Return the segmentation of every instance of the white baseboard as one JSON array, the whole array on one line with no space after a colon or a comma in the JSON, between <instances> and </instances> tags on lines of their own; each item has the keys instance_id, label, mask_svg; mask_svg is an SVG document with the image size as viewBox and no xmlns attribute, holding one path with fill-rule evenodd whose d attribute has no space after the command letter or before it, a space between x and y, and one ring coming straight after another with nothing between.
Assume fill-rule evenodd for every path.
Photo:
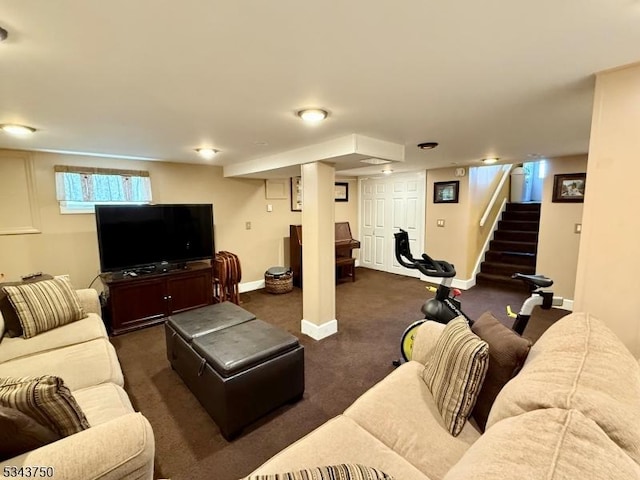
<instances>
[{"instance_id":1,"label":"white baseboard","mask_svg":"<svg viewBox=\"0 0 640 480\"><path fill-rule=\"evenodd\" d=\"M574 305L574 300L572 299L564 299L562 306L560 308L565 309L563 310L573 311Z\"/></svg>"},{"instance_id":2,"label":"white baseboard","mask_svg":"<svg viewBox=\"0 0 640 480\"><path fill-rule=\"evenodd\" d=\"M315 340L320 340L334 334L338 332L338 323L336 319L332 320L321 325L317 325L302 318L301 323L301 332L304 334L309 336Z\"/></svg>"},{"instance_id":3,"label":"white baseboard","mask_svg":"<svg viewBox=\"0 0 640 480\"><path fill-rule=\"evenodd\" d=\"M265 283L264 279L260 280L259 280L251 282L240 283L239 286L239 293L243 293L256 290L263 288L265 288Z\"/></svg>"}]
</instances>

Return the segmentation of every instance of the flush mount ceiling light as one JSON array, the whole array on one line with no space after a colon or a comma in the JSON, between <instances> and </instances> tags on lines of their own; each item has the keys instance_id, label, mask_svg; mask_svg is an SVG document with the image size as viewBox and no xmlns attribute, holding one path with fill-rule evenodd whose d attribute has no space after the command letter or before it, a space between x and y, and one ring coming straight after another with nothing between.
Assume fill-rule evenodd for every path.
<instances>
[{"instance_id":1,"label":"flush mount ceiling light","mask_svg":"<svg viewBox=\"0 0 640 480\"><path fill-rule=\"evenodd\" d=\"M491 158L487 158L480 160L485 164L494 164L498 162L499 158L495 157Z\"/></svg>"},{"instance_id":2,"label":"flush mount ceiling light","mask_svg":"<svg viewBox=\"0 0 640 480\"><path fill-rule=\"evenodd\" d=\"M425 142L418 144L417 147L423 150L428 150L436 148L439 144L436 142Z\"/></svg>"},{"instance_id":3,"label":"flush mount ceiling light","mask_svg":"<svg viewBox=\"0 0 640 480\"><path fill-rule=\"evenodd\" d=\"M304 121L310 123L317 123L322 121L327 118L328 114L327 110L319 109L305 109L297 111L297 115Z\"/></svg>"},{"instance_id":4,"label":"flush mount ceiling light","mask_svg":"<svg viewBox=\"0 0 640 480\"><path fill-rule=\"evenodd\" d=\"M8 36L8 34L7 30L1 27L0 28L0 41L4 41Z\"/></svg>"},{"instance_id":5,"label":"flush mount ceiling light","mask_svg":"<svg viewBox=\"0 0 640 480\"><path fill-rule=\"evenodd\" d=\"M199 155L206 159L212 159L218 152L219 151L211 148L199 148L195 150Z\"/></svg>"},{"instance_id":6,"label":"flush mount ceiling light","mask_svg":"<svg viewBox=\"0 0 640 480\"><path fill-rule=\"evenodd\" d=\"M394 172L393 171L392 169L384 169L386 170L382 170L382 173L386 175L389 175Z\"/></svg>"},{"instance_id":7,"label":"flush mount ceiling light","mask_svg":"<svg viewBox=\"0 0 640 480\"><path fill-rule=\"evenodd\" d=\"M360 160L361 163L365 163L373 165L380 165L390 163L392 162L390 160L386 160L375 158L366 158L368 159L364 159Z\"/></svg>"},{"instance_id":8,"label":"flush mount ceiling light","mask_svg":"<svg viewBox=\"0 0 640 480\"><path fill-rule=\"evenodd\" d=\"M0 124L0 130L6 133L17 136L25 136L35 133L36 129L31 127L15 124Z\"/></svg>"}]
</instances>

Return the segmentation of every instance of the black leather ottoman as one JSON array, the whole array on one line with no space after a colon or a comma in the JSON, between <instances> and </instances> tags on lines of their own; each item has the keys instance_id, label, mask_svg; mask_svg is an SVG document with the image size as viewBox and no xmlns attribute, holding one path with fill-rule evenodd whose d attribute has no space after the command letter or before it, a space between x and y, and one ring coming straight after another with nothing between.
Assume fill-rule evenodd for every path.
<instances>
[{"instance_id":1,"label":"black leather ottoman","mask_svg":"<svg viewBox=\"0 0 640 480\"><path fill-rule=\"evenodd\" d=\"M246 313L223 321L203 322L199 331L194 320L170 318L166 324L167 355L172 366L218 425L224 437L229 440L236 436L246 426L270 411L284 404L301 398L304 391L304 350L296 337L285 331L257 319L241 321L249 313L234 305ZM218 325L227 322L227 326L216 329L213 324ZM208 315L216 316L216 309L210 309Z\"/></svg>"}]
</instances>

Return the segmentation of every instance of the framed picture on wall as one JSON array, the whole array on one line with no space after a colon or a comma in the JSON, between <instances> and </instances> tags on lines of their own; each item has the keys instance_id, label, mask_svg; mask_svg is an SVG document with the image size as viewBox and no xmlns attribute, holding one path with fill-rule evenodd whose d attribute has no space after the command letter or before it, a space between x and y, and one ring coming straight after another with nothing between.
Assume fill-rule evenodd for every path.
<instances>
[{"instance_id":1,"label":"framed picture on wall","mask_svg":"<svg viewBox=\"0 0 640 480\"><path fill-rule=\"evenodd\" d=\"M433 203L458 203L459 191L459 181L450 181L446 182L434 182L434 192Z\"/></svg>"},{"instance_id":2,"label":"framed picture on wall","mask_svg":"<svg viewBox=\"0 0 640 480\"><path fill-rule=\"evenodd\" d=\"M348 182L335 182L335 202L348 202L349 192L349 186Z\"/></svg>"},{"instance_id":3,"label":"framed picture on wall","mask_svg":"<svg viewBox=\"0 0 640 480\"><path fill-rule=\"evenodd\" d=\"M291 211L302 211L302 182L301 177L291 177Z\"/></svg>"},{"instance_id":4,"label":"framed picture on wall","mask_svg":"<svg viewBox=\"0 0 640 480\"><path fill-rule=\"evenodd\" d=\"M554 176L554 185L553 189L552 202L583 203L584 199L586 182L586 173L574 173L570 174L558 174Z\"/></svg>"}]
</instances>

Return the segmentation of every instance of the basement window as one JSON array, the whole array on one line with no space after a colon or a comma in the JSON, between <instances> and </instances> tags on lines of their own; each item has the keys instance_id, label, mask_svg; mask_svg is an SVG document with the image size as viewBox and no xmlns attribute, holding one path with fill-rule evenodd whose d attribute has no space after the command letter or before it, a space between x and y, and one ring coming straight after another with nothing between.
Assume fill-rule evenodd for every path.
<instances>
[{"instance_id":1,"label":"basement window","mask_svg":"<svg viewBox=\"0 0 640 480\"><path fill-rule=\"evenodd\" d=\"M95 204L116 204L120 205L133 204L149 204L152 199L149 173L145 171L63 166L54 166L56 185L56 194L61 214L78 214L95 213Z\"/></svg>"}]
</instances>

